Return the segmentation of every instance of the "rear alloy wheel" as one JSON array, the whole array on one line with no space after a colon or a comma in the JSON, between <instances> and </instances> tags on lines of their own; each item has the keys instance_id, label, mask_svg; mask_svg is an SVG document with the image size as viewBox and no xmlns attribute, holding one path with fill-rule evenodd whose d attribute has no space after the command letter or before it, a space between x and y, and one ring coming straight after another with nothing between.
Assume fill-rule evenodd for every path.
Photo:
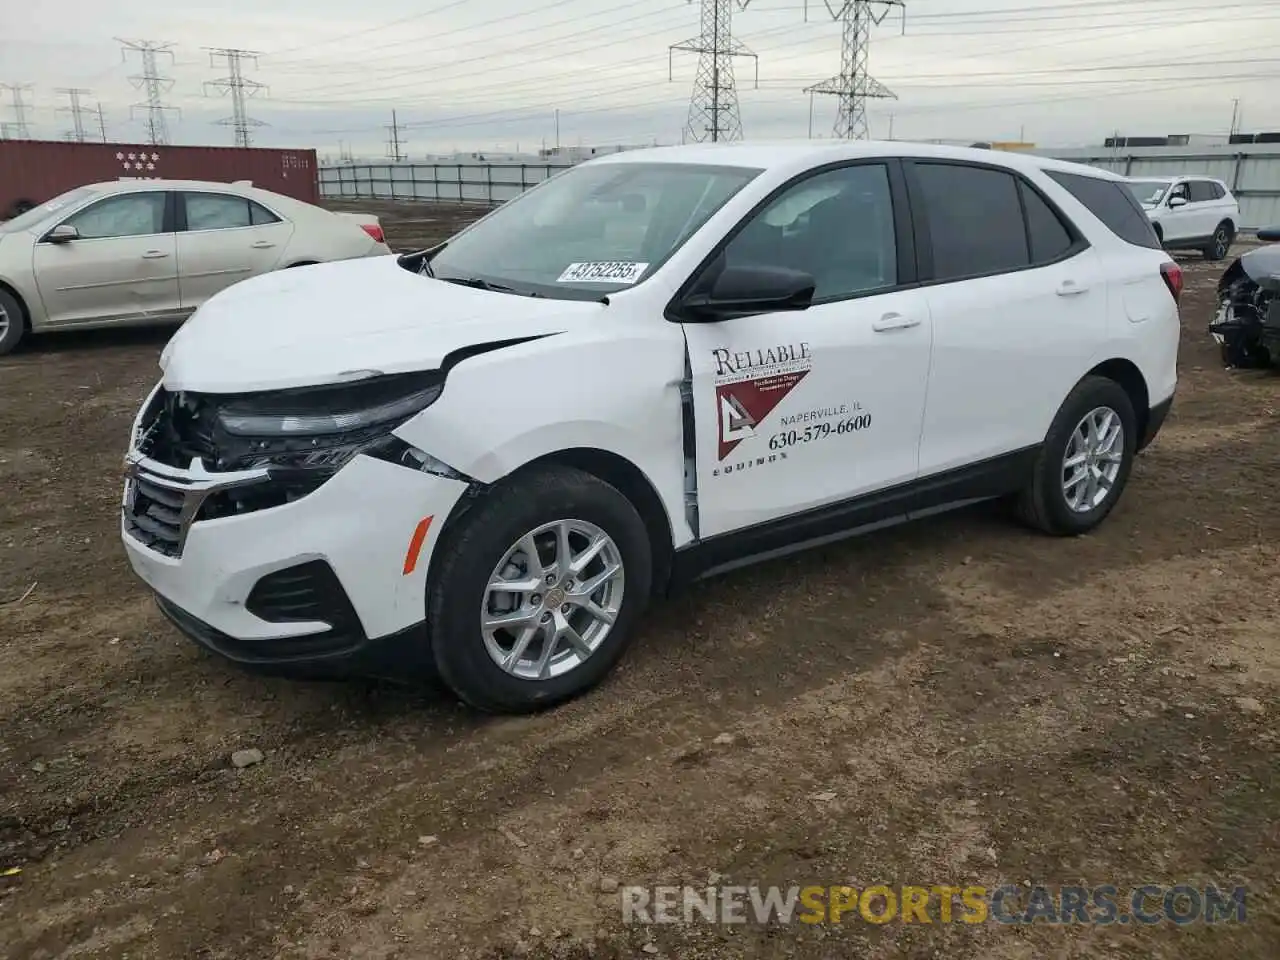
<instances>
[{"instance_id":1,"label":"rear alloy wheel","mask_svg":"<svg viewBox=\"0 0 1280 960\"><path fill-rule=\"evenodd\" d=\"M1229 224L1224 222L1217 227L1209 245L1204 252L1206 258L1211 261L1222 261L1228 256L1233 239L1233 233Z\"/></svg>"},{"instance_id":2,"label":"rear alloy wheel","mask_svg":"<svg viewBox=\"0 0 1280 960\"><path fill-rule=\"evenodd\" d=\"M436 547L427 598L428 634L441 677L467 704L494 713L528 713L574 698L598 684L622 656L635 623L648 604L652 573L651 549L647 529L632 504L618 490L594 476L568 467L549 467L497 486L459 519Z\"/></svg>"},{"instance_id":3,"label":"rear alloy wheel","mask_svg":"<svg viewBox=\"0 0 1280 960\"><path fill-rule=\"evenodd\" d=\"M26 332L25 318L21 306L14 297L4 290L0 290L0 356L9 354L17 347L24 337Z\"/></svg>"},{"instance_id":4,"label":"rear alloy wheel","mask_svg":"<svg viewBox=\"0 0 1280 960\"><path fill-rule=\"evenodd\" d=\"M1131 473L1138 438L1136 416L1127 392L1114 381L1097 375L1083 379L1063 403L1046 437L1030 483L1022 493L1018 510L1024 521L1046 533L1063 537L1086 533L1098 526L1116 506Z\"/></svg>"}]
</instances>

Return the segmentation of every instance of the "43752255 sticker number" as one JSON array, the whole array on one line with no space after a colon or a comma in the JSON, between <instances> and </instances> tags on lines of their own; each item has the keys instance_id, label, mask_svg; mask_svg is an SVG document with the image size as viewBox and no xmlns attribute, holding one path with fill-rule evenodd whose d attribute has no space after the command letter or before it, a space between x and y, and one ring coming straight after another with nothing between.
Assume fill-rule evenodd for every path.
<instances>
[{"instance_id":1,"label":"43752255 sticker number","mask_svg":"<svg viewBox=\"0 0 1280 960\"><path fill-rule=\"evenodd\" d=\"M871 413L861 413L857 415L837 421L822 422L777 433L770 437L768 445L771 450L782 450L827 438L843 436L869 429L873 423Z\"/></svg>"}]
</instances>

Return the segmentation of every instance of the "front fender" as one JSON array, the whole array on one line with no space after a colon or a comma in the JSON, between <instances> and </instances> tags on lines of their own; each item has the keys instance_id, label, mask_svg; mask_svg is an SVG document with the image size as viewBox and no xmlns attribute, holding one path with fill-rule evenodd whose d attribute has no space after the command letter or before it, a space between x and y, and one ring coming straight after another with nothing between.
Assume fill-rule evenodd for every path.
<instances>
[{"instance_id":1,"label":"front fender","mask_svg":"<svg viewBox=\"0 0 1280 960\"><path fill-rule=\"evenodd\" d=\"M684 374L683 339L675 326L659 324L633 335L619 329L574 341L565 336L549 337L467 359L450 371L440 400L396 431L402 438L466 476L483 483L495 483L530 462L567 450L590 448L613 454L633 464L648 480L662 501L677 537L684 512L684 446L680 390Z\"/></svg>"}]
</instances>

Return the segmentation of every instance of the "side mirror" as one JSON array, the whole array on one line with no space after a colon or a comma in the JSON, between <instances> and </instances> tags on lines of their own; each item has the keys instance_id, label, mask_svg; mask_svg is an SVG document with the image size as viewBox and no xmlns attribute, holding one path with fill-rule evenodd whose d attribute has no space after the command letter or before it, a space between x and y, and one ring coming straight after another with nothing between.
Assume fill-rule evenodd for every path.
<instances>
[{"instance_id":1,"label":"side mirror","mask_svg":"<svg viewBox=\"0 0 1280 960\"><path fill-rule=\"evenodd\" d=\"M1171 209L1181 207L1187 205L1188 201L1186 197L1182 196L1177 196L1170 198L1168 205Z\"/></svg>"},{"instance_id":2,"label":"side mirror","mask_svg":"<svg viewBox=\"0 0 1280 960\"><path fill-rule=\"evenodd\" d=\"M717 276L709 292L691 294L682 303L682 311L691 322L717 322L742 316L783 311L803 311L811 305L816 286L815 279L809 274L789 268L761 265L727 267Z\"/></svg>"},{"instance_id":3,"label":"side mirror","mask_svg":"<svg viewBox=\"0 0 1280 960\"><path fill-rule=\"evenodd\" d=\"M1272 227L1259 229L1257 232L1258 239L1263 242L1280 242L1280 226L1274 226Z\"/></svg>"},{"instance_id":4,"label":"side mirror","mask_svg":"<svg viewBox=\"0 0 1280 960\"><path fill-rule=\"evenodd\" d=\"M47 242L58 244L66 243L74 240L79 239L80 235L77 228L71 225L63 223L53 228L44 238Z\"/></svg>"}]
</instances>

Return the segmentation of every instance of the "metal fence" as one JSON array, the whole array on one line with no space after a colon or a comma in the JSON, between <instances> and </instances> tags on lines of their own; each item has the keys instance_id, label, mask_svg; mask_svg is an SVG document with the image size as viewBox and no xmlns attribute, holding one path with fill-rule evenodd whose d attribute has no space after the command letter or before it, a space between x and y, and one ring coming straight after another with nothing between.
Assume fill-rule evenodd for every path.
<instances>
[{"instance_id":1,"label":"metal fence","mask_svg":"<svg viewBox=\"0 0 1280 960\"><path fill-rule=\"evenodd\" d=\"M500 204L573 164L569 162L525 163L475 161L466 163L391 162L327 165L319 169L321 194L326 198L444 201ZM1129 148L1108 151L1098 148L1039 150L1041 154L1096 166L1130 176L1203 175L1226 181L1241 203L1241 228L1251 230L1280 223L1280 145L1254 145Z\"/></svg>"},{"instance_id":2,"label":"metal fence","mask_svg":"<svg viewBox=\"0 0 1280 960\"><path fill-rule=\"evenodd\" d=\"M448 163L389 162L343 164L320 167L321 196L328 198L446 201L499 205L572 165L564 162L531 164L494 162Z\"/></svg>"},{"instance_id":3,"label":"metal fence","mask_svg":"<svg viewBox=\"0 0 1280 960\"><path fill-rule=\"evenodd\" d=\"M1095 166L1130 177L1196 175L1223 180L1239 200L1241 211L1241 228L1249 230L1280 224L1280 144L1211 147L1204 146L1101 149L1069 149L1036 151L1044 155Z\"/></svg>"}]
</instances>

